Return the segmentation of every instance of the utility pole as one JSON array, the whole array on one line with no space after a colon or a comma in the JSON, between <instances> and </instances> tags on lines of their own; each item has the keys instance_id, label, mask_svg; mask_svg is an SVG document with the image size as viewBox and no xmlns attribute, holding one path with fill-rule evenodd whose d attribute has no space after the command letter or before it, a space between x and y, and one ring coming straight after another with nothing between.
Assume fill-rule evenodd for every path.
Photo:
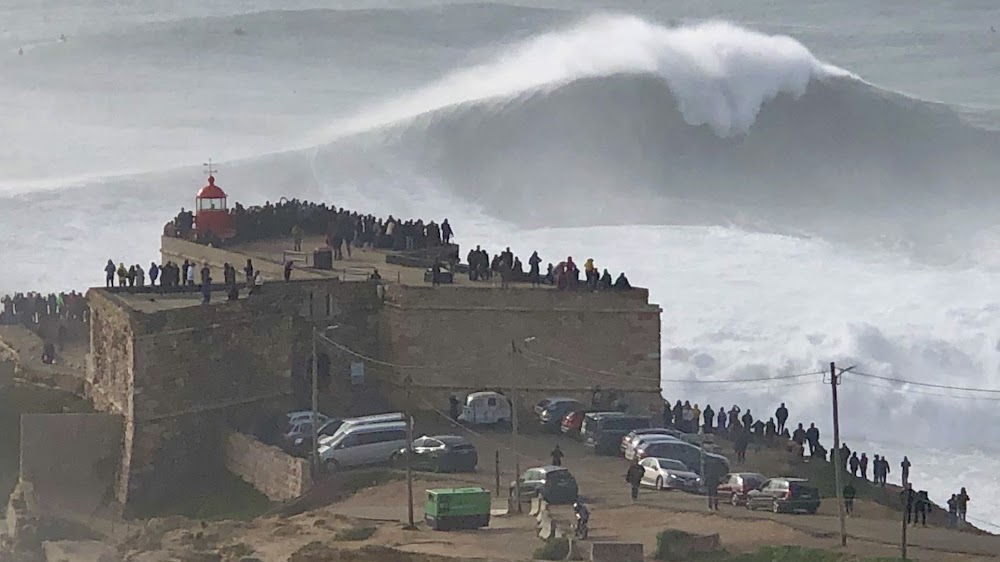
<instances>
[{"instance_id":1,"label":"utility pole","mask_svg":"<svg viewBox=\"0 0 1000 562\"><path fill-rule=\"evenodd\" d=\"M501 492L501 488L500 483L501 483L500 472L500 463L499 450L495 450L495 493L498 498Z\"/></svg>"},{"instance_id":2,"label":"utility pole","mask_svg":"<svg viewBox=\"0 0 1000 562\"><path fill-rule=\"evenodd\" d=\"M405 462L406 460L406 472L408 503L408 524L406 529L411 530L416 529L414 522L413 480L412 473L412 465L411 461L412 457L413 435L413 422L411 405L412 377L408 374L405 379L406 396L405 400L406 406L406 438L407 444Z\"/></svg>"},{"instance_id":3,"label":"utility pole","mask_svg":"<svg viewBox=\"0 0 1000 562\"><path fill-rule=\"evenodd\" d=\"M512 452L514 457L515 469L515 500L517 513L523 513L521 502L521 488L520 490L521 476L519 458L517 450L518 424L517 402L516 397L516 390L514 382L515 378L517 348L514 340L511 341L510 379L511 395L511 414L512 436Z\"/></svg>"},{"instance_id":4,"label":"utility pole","mask_svg":"<svg viewBox=\"0 0 1000 562\"><path fill-rule=\"evenodd\" d=\"M318 396L319 392L318 375L317 332L315 325L312 325L312 378L311 402L312 412L311 416L312 420L312 434L311 459L312 471L314 479L318 477L320 468L318 451L319 447L318 436L319 430L318 407Z\"/></svg>"},{"instance_id":5,"label":"utility pole","mask_svg":"<svg viewBox=\"0 0 1000 562\"><path fill-rule=\"evenodd\" d=\"M838 377L835 363L831 361L830 366L833 410L834 440L835 482L840 528L841 542L842 546L846 546L847 542L846 528L842 482L842 466L839 427L839 414L837 390L838 382Z\"/></svg>"},{"instance_id":6,"label":"utility pole","mask_svg":"<svg viewBox=\"0 0 1000 562\"><path fill-rule=\"evenodd\" d=\"M901 496L902 529L901 534L901 559L905 561L907 557L907 508L908 490L904 488L903 493Z\"/></svg>"}]
</instances>

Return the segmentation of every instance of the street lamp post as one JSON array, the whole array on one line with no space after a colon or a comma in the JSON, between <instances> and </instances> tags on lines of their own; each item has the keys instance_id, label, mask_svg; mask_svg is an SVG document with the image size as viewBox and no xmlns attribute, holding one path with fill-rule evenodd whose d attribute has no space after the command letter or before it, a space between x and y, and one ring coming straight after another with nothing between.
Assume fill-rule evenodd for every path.
<instances>
[{"instance_id":1,"label":"street lamp post","mask_svg":"<svg viewBox=\"0 0 1000 562\"><path fill-rule=\"evenodd\" d=\"M319 393L318 370L317 338L321 338L328 342L332 341L324 335L326 331L338 328L339 325L327 326L321 334L313 324L311 341L312 347L311 407L312 429L311 463L314 479L320 474L319 449L318 435L319 431L318 402Z\"/></svg>"}]
</instances>

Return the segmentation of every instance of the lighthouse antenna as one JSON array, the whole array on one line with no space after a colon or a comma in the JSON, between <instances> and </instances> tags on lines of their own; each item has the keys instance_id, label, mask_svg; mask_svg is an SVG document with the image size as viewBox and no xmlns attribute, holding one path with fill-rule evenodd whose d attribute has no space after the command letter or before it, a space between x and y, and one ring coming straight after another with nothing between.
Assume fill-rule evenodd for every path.
<instances>
[{"instance_id":1,"label":"lighthouse antenna","mask_svg":"<svg viewBox=\"0 0 1000 562\"><path fill-rule=\"evenodd\" d=\"M211 176L219 170L214 169L212 163L212 159L210 158L207 163L203 163L203 167L205 167L205 173L209 176Z\"/></svg>"}]
</instances>

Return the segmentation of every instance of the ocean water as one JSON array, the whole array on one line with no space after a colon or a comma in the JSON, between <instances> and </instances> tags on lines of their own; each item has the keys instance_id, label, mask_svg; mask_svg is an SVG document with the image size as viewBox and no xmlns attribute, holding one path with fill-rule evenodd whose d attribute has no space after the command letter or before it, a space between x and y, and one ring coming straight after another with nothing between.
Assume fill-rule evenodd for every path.
<instances>
[{"instance_id":1,"label":"ocean water","mask_svg":"<svg viewBox=\"0 0 1000 562\"><path fill-rule=\"evenodd\" d=\"M738 403L764 415L784 400L794 421L816 422L828 440L831 423L829 388L820 376L755 383L703 384L707 380L773 377L818 371L833 361L862 373L941 385L1000 390L1000 299L993 290L999 274L996 183L1000 173L1000 33L1000 8L988 0L807 3L787 1L527 1L505 4L438 1L133 0L129 1L9 0L0 5L0 259L0 291L77 289L101 282L104 261L150 262L163 224L192 200L204 180L201 163L212 157L230 199L253 203L285 197L318 198L365 211L451 220L461 244L539 252L546 261L593 257L599 267L625 271L663 307L664 397L714 405ZM961 486L970 488L970 515L985 525L1000 525L1000 492L992 485L1000 465L998 394L900 385L848 374L840 388L844 439L854 449L887 454L895 467L908 454L916 483L940 503Z\"/></svg>"}]
</instances>

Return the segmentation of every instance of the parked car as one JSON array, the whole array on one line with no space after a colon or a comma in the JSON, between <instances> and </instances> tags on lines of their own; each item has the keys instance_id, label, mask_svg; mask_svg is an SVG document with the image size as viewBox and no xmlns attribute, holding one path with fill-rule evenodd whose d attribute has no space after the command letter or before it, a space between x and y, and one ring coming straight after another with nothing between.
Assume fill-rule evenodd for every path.
<instances>
[{"instance_id":1,"label":"parked car","mask_svg":"<svg viewBox=\"0 0 1000 562\"><path fill-rule=\"evenodd\" d=\"M289 425L301 422L302 421L312 421L312 410L295 410L297 411L285 413L285 422ZM331 418L321 412L316 412L316 416L321 420L320 423Z\"/></svg>"},{"instance_id":2,"label":"parked car","mask_svg":"<svg viewBox=\"0 0 1000 562\"><path fill-rule=\"evenodd\" d=\"M564 415L560 425L561 425L560 429L563 434L575 437L579 437L580 432L585 415L588 411L584 409L570 411Z\"/></svg>"},{"instance_id":3,"label":"parked car","mask_svg":"<svg viewBox=\"0 0 1000 562\"><path fill-rule=\"evenodd\" d=\"M710 470L717 474L727 474L730 470L730 465L727 458L718 454L706 452L698 447L682 441L660 441L641 444L636 448L635 457L641 460L650 457L674 459L682 462L696 473L701 474L702 457L704 457L705 470Z\"/></svg>"},{"instance_id":4,"label":"parked car","mask_svg":"<svg viewBox=\"0 0 1000 562\"><path fill-rule=\"evenodd\" d=\"M292 454L303 456L311 455L313 436L311 430L312 426L310 421L300 423L299 430L295 433L288 433L283 436L285 439L284 448ZM339 429L343 425L344 421L340 419L332 418L321 424L317 434L321 444L325 438L333 436Z\"/></svg>"},{"instance_id":5,"label":"parked car","mask_svg":"<svg viewBox=\"0 0 1000 562\"><path fill-rule=\"evenodd\" d=\"M324 436L320 438L320 443L323 444L332 440L350 429L364 426L396 422L404 422L405 418L404 414L400 412L393 412L352 418L344 419L338 428L333 431L329 436Z\"/></svg>"},{"instance_id":6,"label":"parked car","mask_svg":"<svg viewBox=\"0 0 1000 562\"><path fill-rule=\"evenodd\" d=\"M637 448L638 448L644 445L656 442L677 442L680 440L672 435L660 434L643 434L633 438L628 445L624 453L624 458L631 461L635 456Z\"/></svg>"},{"instance_id":7,"label":"parked car","mask_svg":"<svg viewBox=\"0 0 1000 562\"><path fill-rule=\"evenodd\" d=\"M789 512L803 512L811 514L815 514L821 503L820 495L818 489L808 484L808 480L797 478L774 478L767 480L760 488L750 491L747 495L746 504L747 510L755 510L759 508L770 508L774 513Z\"/></svg>"},{"instance_id":8,"label":"parked car","mask_svg":"<svg viewBox=\"0 0 1000 562\"><path fill-rule=\"evenodd\" d=\"M526 470L521 477L521 496L522 500L538 495L551 504L569 504L575 502L578 497L578 485L568 468L549 465ZM510 496L514 498L517 482L511 482L510 487Z\"/></svg>"},{"instance_id":9,"label":"parked car","mask_svg":"<svg viewBox=\"0 0 1000 562\"><path fill-rule=\"evenodd\" d=\"M661 490L677 489L692 492L699 492L701 485L701 479L697 474L680 461L672 459L650 457L642 460L639 464L644 470L644 474L640 483Z\"/></svg>"},{"instance_id":10,"label":"parked car","mask_svg":"<svg viewBox=\"0 0 1000 562\"><path fill-rule=\"evenodd\" d=\"M545 398L535 406L535 412L538 417L539 423L544 429L555 432L560 430L563 418L568 412L581 410L585 407L576 399L561 397Z\"/></svg>"},{"instance_id":11,"label":"parked car","mask_svg":"<svg viewBox=\"0 0 1000 562\"><path fill-rule=\"evenodd\" d=\"M462 436L452 435L438 435L434 436L424 436L413 440L412 447L411 467L418 470L424 470L438 472L474 472L478 463L478 454L475 446ZM405 466L406 446L395 452L391 460L393 466Z\"/></svg>"},{"instance_id":12,"label":"parked car","mask_svg":"<svg viewBox=\"0 0 1000 562\"><path fill-rule=\"evenodd\" d=\"M319 447L319 454L322 465L328 471L334 471L343 468L387 463L395 452L406 446L406 423L401 421L364 425L344 428Z\"/></svg>"},{"instance_id":13,"label":"parked car","mask_svg":"<svg viewBox=\"0 0 1000 562\"><path fill-rule=\"evenodd\" d=\"M621 439L620 449L623 455L628 447L632 444L636 437L647 435L665 435L674 437L681 432L668 428L639 428L630 432Z\"/></svg>"},{"instance_id":14,"label":"parked car","mask_svg":"<svg viewBox=\"0 0 1000 562\"><path fill-rule=\"evenodd\" d=\"M758 488L767 480L766 476L758 473L746 472L732 473L727 474L721 479L717 490L720 498L730 497L730 501L733 506L740 506L745 505L747 496L750 491Z\"/></svg>"},{"instance_id":15,"label":"parked car","mask_svg":"<svg viewBox=\"0 0 1000 562\"><path fill-rule=\"evenodd\" d=\"M651 419L647 416L617 415L619 416L602 416L588 426L585 442L586 446L593 447L596 454L603 455L616 455L619 451L619 446L622 438L634 429L650 427Z\"/></svg>"},{"instance_id":16,"label":"parked car","mask_svg":"<svg viewBox=\"0 0 1000 562\"><path fill-rule=\"evenodd\" d=\"M626 414L616 411L602 411L589 411L584 413L582 419L579 430L578 437L581 441L586 441L587 433L595 430L597 424L601 420L610 417L621 417Z\"/></svg>"},{"instance_id":17,"label":"parked car","mask_svg":"<svg viewBox=\"0 0 1000 562\"><path fill-rule=\"evenodd\" d=\"M497 392L490 391L472 392L467 397L458 421L473 424L495 424L509 422L511 418L511 407L507 397Z\"/></svg>"}]
</instances>

